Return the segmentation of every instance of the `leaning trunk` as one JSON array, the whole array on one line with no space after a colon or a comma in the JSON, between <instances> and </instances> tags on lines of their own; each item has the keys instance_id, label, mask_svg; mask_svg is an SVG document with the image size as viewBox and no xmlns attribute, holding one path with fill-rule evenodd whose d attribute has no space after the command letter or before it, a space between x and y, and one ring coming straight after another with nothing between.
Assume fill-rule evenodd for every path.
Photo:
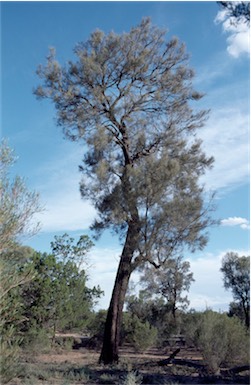
<instances>
[{"instance_id":1,"label":"leaning trunk","mask_svg":"<svg viewBox=\"0 0 251 385\"><path fill-rule=\"evenodd\" d=\"M124 303L130 277L132 270L132 260L134 251L135 251L138 234L135 224L131 224L128 228L126 240L122 253L113 290L112 296L108 312L106 321L103 341L103 345L99 361L100 363L109 364L118 362L118 352L120 339L120 335Z\"/></svg>"}]
</instances>

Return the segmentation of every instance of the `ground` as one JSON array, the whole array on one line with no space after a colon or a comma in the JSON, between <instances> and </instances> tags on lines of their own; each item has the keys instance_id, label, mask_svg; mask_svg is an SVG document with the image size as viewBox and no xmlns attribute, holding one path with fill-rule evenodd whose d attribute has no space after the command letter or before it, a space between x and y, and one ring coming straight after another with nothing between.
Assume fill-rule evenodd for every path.
<instances>
[{"instance_id":1,"label":"ground","mask_svg":"<svg viewBox=\"0 0 251 385\"><path fill-rule=\"evenodd\" d=\"M91 385L105 384L116 385L138 385L142 384L157 385L196 384L249 384L249 371L242 372L237 375L231 374L226 368L222 368L221 372L217 375L211 376L205 375L203 368L203 360L201 354L195 348L181 347L175 358L171 363L160 366L156 363L168 358L172 352L177 351L177 346L170 347L165 350L151 349L144 353L137 353L129 346L124 346L120 351L120 361L118 365L108 366L98 365L99 349L90 348L86 346L86 339L76 335L71 335L71 340L74 340L73 348L69 345L55 349L49 352L27 352L23 354L19 365L20 373L19 377L10 382L9 385L78 385L82 384Z\"/></svg>"}]
</instances>

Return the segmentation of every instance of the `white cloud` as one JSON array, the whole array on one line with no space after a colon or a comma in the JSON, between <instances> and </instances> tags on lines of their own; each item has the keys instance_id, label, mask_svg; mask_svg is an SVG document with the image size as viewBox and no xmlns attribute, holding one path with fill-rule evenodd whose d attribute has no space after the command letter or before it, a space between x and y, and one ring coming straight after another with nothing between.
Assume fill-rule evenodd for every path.
<instances>
[{"instance_id":1,"label":"white cloud","mask_svg":"<svg viewBox=\"0 0 251 385\"><path fill-rule=\"evenodd\" d=\"M53 198L48 200L44 212L43 212L36 216L36 218L41 224L41 230L45 232L70 231L74 231L86 229L90 226L92 222L95 215L95 209L88 203L81 200L78 191L74 191L70 194L58 194Z\"/></svg>"},{"instance_id":2,"label":"white cloud","mask_svg":"<svg viewBox=\"0 0 251 385\"><path fill-rule=\"evenodd\" d=\"M248 182L249 178L249 114L239 106L231 107L227 105L213 110L210 118L205 126L201 131L200 136L203 141L203 147L207 155L213 156L215 160L213 169L207 172L205 176L202 178L202 182L206 184L207 189L211 190L215 190L232 187L238 184Z\"/></svg>"},{"instance_id":3,"label":"white cloud","mask_svg":"<svg viewBox=\"0 0 251 385\"><path fill-rule=\"evenodd\" d=\"M229 218L221 220L221 225L224 226L231 226L231 227L235 226L239 226L243 229L245 230L250 228L249 223L249 222L246 218L238 217L229 217Z\"/></svg>"},{"instance_id":4,"label":"white cloud","mask_svg":"<svg viewBox=\"0 0 251 385\"><path fill-rule=\"evenodd\" d=\"M204 310L210 308L216 311L227 311L230 303L233 299L230 291L226 291L223 286L223 277L220 271L222 259L230 249L216 254L206 254L202 256L188 258L191 266L190 270L194 275L195 282L192 283L188 296L190 303L190 308L197 310ZM89 279L89 286L100 285L101 289L105 291L105 295L100 299L97 308L108 309L117 270L121 251L119 248L105 248L95 247L89 256L89 261L92 266L88 269ZM138 283L139 279L139 272L134 272L131 277L130 282ZM230 250L242 255L248 255L248 251L239 250ZM137 285L137 291L141 288Z\"/></svg>"},{"instance_id":5,"label":"white cloud","mask_svg":"<svg viewBox=\"0 0 251 385\"><path fill-rule=\"evenodd\" d=\"M74 231L86 229L91 225L95 216L96 212L94 208L88 201L81 199L81 195L79 189L79 183L81 179L81 175L78 171L78 165L80 162L83 150L77 147L75 148L64 143L62 147L46 162L42 166L37 172L38 183L35 189L40 192L41 202L45 209L42 213L38 214L35 219L39 220L41 224L41 229L43 232Z\"/></svg>"},{"instance_id":6,"label":"white cloud","mask_svg":"<svg viewBox=\"0 0 251 385\"><path fill-rule=\"evenodd\" d=\"M108 308L111 297L113 287L115 280L117 270L121 251L119 248L113 248L103 247L105 248L98 247L94 247L90 253L88 259L90 266L87 271L88 273L89 279L88 283L89 287L94 286L99 286L104 292L104 296L101 297L98 303L97 308L106 309Z\"/></svg>"},{"instance_id":7,"label":"white cloud","mask_svg":"<svg viewBox=\"0 0 251 385\"><path fill-rule=\"evenodd\" d=\"M242 22L234 23L234 21L228 14L225 10L220 10L215 19L215 23L222 23L222 28L224 33L229 34L227 41L227 50L230 55L236 58L244 54L248 54L249 56L250 50L250 37L249 26L244 21Z\"/></svg>"},{"instance_id":8,"label":"white cloud","mask_svg":"<svg viewBox=\"0 0 251 385\"><path fill-rule=\"evenodd\" d=\"M95 216L95 210L88 201L81 199L79 188L79 183L82 175L78 172L78 166L82 156L82 150L77 147L69 146L64 144L63 148L50 158L37 172L36 178L38 179L35 189L40 192L42 204L45 206L45 211L37 216L42 225L42 231L46 232L67 231L74 231L86 229L90 226ZM203 141L203 147L207 155L215 157L215 163L213 169L207 172L201 181L206 184L207 189L217 190L221 188L227 188L248 181L249 175L249 142L248 138L249 122L249 116L239 104L230 108L228 104L213 110L210 118L205 126L201 131L200 136Z\"/></svg>"},{"instance_id":9,"label":"white cloud","mask_svg":"<svg viewBox=\"0 0 251 385\"><path fill-rule=\"evenodd\" d=\"M195 258L193 257L189 258L191 272L193 272L195 281L191 286L188 297L190 301L190 307L199 310L204 310L208 307L216 311L227 311L230 303L233 299L230 291L226 291L223 286L223 277L220 271L222 258L230 251L228 250L215 254L208 254ZM238 250L230 250L241 255L248 255L248 251Z\"/></svg>"}]
</instances>

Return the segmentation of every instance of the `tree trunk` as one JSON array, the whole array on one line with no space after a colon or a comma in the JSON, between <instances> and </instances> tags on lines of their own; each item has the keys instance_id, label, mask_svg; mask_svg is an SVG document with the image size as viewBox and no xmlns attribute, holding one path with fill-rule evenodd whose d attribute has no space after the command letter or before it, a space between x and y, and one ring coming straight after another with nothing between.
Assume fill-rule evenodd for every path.
<instances>
[{"instance_id":1,"label":"tree trunk","mask_svg":"<svg viewBox=\"0 0 251 385\"><path fill-rule=\"evenodd\" d=\"M112 296L106 320L103 342L103 346L99 360L99 363L110 364L117 363L119 358L118 353L120 338L120 334L124 303L130 277L132 270L132 258L136 247L138 236L137 226L133 223L131 223L128 228L126 240L122 253L113 290Z\"/></svg>"},{"instance_id":2,"label":"tree trunk","mask_svg":"<svg viewBox=\"0 0 251 385\"><path fill-rule=\"evenodd\" d=\"M244 306L245 321L245 325L247 328L248 330L250 327L250 314L249 310L247 306Z\"/></svg>"}]
</instances>

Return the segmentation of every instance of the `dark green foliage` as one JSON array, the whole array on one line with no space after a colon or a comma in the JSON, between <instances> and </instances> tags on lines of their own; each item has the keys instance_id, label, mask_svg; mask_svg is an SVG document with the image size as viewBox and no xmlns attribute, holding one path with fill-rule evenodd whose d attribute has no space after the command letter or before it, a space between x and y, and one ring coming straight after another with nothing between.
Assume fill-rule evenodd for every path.
<instances>
[{"instance_id":1,"label":"dark green foliage","mask_svg":"<svg viewBox=\"0 0 251 385\"><path fill-rule=\"evenodd\" d=\"M228 315L230 317L236 316L237 317L245 324L245 314L243 308L243 307L240 302L232 302L229 304L229 308Z\"/></svg>"},{"instance_id":2,"label":"dark green foliage","mask_svg":"<svg viewBox=\"0 0 251 385\"><path fill-rule=\"evenodd\" d=\"M94 245L93 243L87 235L80 236L79 240L74 245L74 238L70 237L66 233L61 236L55 236L53 242L51 242L51 248L53 255L61 258L64 262L69 261L75 262L79 269L85 260L86 255L89 251Z\"/></svg>"},{"instance_id":3,"label":"dark green foliage","mask_svg":"<svg viewBox=\"0 0 251 385\"><path fill-rule=\"evenodd\" d=\"M87 326L87 330L90 335L89 347L92 348L99 348L102 344L103 339L104 335L105 324L107 315L107 310L100 310L91 314L90 320Z\"/></svg>"},{"instance_id":4,"label":"dark green foliage","mask_svg":"<svg viewBox=\"0 0 251 385\"><path fill-rule=\"evenodd\" d=\"M38 329L46 328L51 331L52 335L55 335L56 330L69 330L85 328L89 318L95 299L102 295L99 288L90 289L86 287L87 278L84 270L79 271L75 263L71 261L61 261L51 254L42 253L35 252L29 261L29 263L36 273L36 278L23 290L22 295L24 302L24 313L28 320L26 323L26 330L37 328Z\"/></svg>"},{"instance_id":5,"label":"dark green foliage","mask_svg":"<svg viewBox=\"0 0 251 385\"><path fill-rule=\"evenodd\" d=\"M144 352L149 348L155 345L157 340L157 329L153 326L151 326L149 322L140 320L137 316L133 315L130 313L123 313L123 324L122 329L123 337L123 341L131 344L134 348L136 352Z\"/></svg>"},{"instance_id":6,"label":"dark green foliage","mask_svg":"<svg viewBox=\"0 0 251 385\"><path fill-rule=\"evenodd\" d=\"M236 307L242 309L241 312L244 316L245 325L249 328L250 324L250 256L240 256L236 253L230 252L225 255L222 261L222 266L221 271L223 274L224 285L226 289L230 289L236 302Z\"/></svg>"}]
</instances>

